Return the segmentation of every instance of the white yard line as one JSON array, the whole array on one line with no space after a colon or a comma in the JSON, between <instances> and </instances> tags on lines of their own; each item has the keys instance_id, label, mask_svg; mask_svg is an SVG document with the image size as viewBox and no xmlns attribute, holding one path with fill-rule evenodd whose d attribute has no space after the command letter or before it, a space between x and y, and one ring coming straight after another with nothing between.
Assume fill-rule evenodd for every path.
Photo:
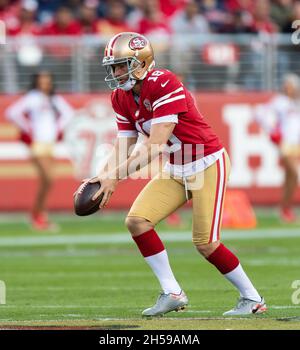
<instances>
[{"instance_id":1,"label":"white yard line","mask_svg":"<svg viewBox=\"0 0 300 350\"><path fill-rule=\"evenodd\" d=\"M157 319L151 319L157 321L167 322L171 320L176 322L183 321L207 321L218 320L226 322L227 321L242 321L249 322L254 320L257 321L276 320L279 318L277 317L271 317L258 319L253 317L226 317L217 316L213 317L165 317ZM38 322L43 322L42 326L47 327L49 323L54 323L50 326L59 326L58 322L59 323L68 321L68 319L59 318L57 319L33 319L17 321L12 319L0 319L1 323L7 322L7 325L11 324L12 325L20 325L30 323L31 326L38 325L34 324ZM141 318L143 317L137 318L123 318L101 317L94 317L91 319L75 319L71 322L90 322L94 323L90 325L90 327L97 326L97 324L93 324L98 321L114 321L135 322L139 322L145 319ZM147 321L147 319L144 320Z\"/></svg>"},{"instance_id":2,"label":"white yard line","mask_svg":"<svg viewBox=\"0 0 300 350\"><path fill-rule=\"evenodd\" d=\"M25 309L26 308L37 309L43 308L48 309L59 309L64 308L69 309L67 308L76 309L86 309L84 308L91 309L100 309L98 310L105 309L119 309L124 307L119 305L117 306L111 306L113 305L108 306L100 305L102 306L88 305L26 305ZM271 305L267 307L269 308L268 309L280 310L289 309L300 309L300 306L294 305ZM192 310L188 309L183 313L195 313L193 314L200 313L211 313L214 311L210 310ZM11 305L5 304L7 305L2 306L4 310L4 308L20 308L20 305ZM127 310L131 310L140 311L140 309L139 308L131 307L126 307Z\"/></svg>"},{"instance_id":3,"label":"white yard line","mask_svg":"<svg viewBox=\"0 0 300 350\"><path fill-rule=\"evenodd\" d=\"M280 305L272 305L267 307L269 308L267 309L300 309L300 306L292 305L278 306Z\"/></svg>"},{"instance_id":4,"label":"white yard line","mask_svg":"<svg viewBox=\"0 0 300 350\"><path fill-rule=\"evenodd\" d=\"M0 236L0 247L17 246L34 246L57 245L95 244L126 244L133 241L132 240L128 232L122 232L107 234L100 234L96 233L92 234L68 235L51 235L43 236L39 235L20 237L21 236L13 237L6 237ZM222 240L226 241L229 240L246 240L253 239L257 240L266 239L281 239L300 238L300 229L296 228L294 229L271 229L249 230L245 231L239 230L229 230L222 233ZM187 242L191 241L191 231L184 231L176 233L169 231L165 231L161 233L162 239L167 242Z\"/></svg>"}]
</instances>

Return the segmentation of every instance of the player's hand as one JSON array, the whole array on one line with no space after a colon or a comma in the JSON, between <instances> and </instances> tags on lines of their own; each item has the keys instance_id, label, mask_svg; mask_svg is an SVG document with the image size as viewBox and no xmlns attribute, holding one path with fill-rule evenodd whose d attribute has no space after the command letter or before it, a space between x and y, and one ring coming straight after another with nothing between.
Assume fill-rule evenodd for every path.
<instances>
[{"instance_id":1,"label":"player's hand","mask_svg":"<svg viewBox=\"0 0 300 350\"><path fill-rule=\"evenodd\" d=\"M100 182L101 186L100 188L95 194L92 199L95 200L100 196L103 194L103 197L99 205L100 209L104 208L108 203L111 197L115 190L118 181L117 179L107 178L101 178L101 176L100 176L92 178L88 182L93 183Z\"/></svg>"},{"instance_id":2,"label":"player's hand","mask_svg":"<svg viewBox=\"0 0 300 350\"><path fill-rule=\"evenodd\" d=\"M86 182L90 180L89 178L86 178L81 180L81 184ZM77 192L77 190L73 193L73 196L74 198Z\"/></svg>"}]
</instances>

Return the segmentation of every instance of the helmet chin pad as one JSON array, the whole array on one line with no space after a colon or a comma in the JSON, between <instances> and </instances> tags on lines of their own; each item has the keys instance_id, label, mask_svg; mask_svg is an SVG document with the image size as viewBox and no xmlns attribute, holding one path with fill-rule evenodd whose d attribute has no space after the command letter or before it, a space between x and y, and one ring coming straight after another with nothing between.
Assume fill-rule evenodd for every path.
<instances>
[{"instance_id":1,"label":"helmet chin pad","mask_svg":"<svg viewBox=\"0 0 300 350\"><path fill-rule=\"evenodd\" d=\"M129 91L130 90L135 86L136 82L136 80L132 78L129 78L125 83L119 86L119 88L125 91Z\"/></svg>"}]
</instances>

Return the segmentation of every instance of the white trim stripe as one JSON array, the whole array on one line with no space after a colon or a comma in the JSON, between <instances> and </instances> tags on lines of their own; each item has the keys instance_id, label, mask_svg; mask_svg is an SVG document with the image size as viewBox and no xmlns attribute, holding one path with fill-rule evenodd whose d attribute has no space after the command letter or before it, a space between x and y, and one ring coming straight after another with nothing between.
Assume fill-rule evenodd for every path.
<instances>
[{"instance_id":1,"label":"white trim stripe","mask_svg":"<svg viewBox=\"0 0 300 350\"><path fill-rule=\"evenodd\" d=\"M126 124L130 124L130 122L128 121L122 121L117 118L117 120L116 118L117 123Z\"/></svg>"},{"instance_id":2,"label":"white trim stripe","mask_svg":"<svg viewBox=\"0 0 300 350\"><path fill-rule=\"evenodd\" d=\"M109 42L107 50L107 54L110 56L112 56L113 53L112 48L112 43L113 45L115 41L118 36L120 36L120 33L119 33L115 35Z\"/></svg>"},{"instance_id":3,"label":"white trim stripe","mask_svg":"<svg viewBox=\"0 0 300 350\"><path fill-rule=\"evenodd\" d=\"M118 119L128 121L128 118L125 117L117 113L116 112L116 116Z\"/></svg>"},{"instance_id":4,"label":"white trim stripe","mask_svg":"<svg viewBox=\"0 0 300 350\"><path fill-rule=\"evenodd\" d=\"M176 90L172 91L172 92L165 95L161 97L155 101L153 102L152 107L154 108L155 105L160 102L164 100L169 98L170 97L174 94L179 93L177 92L183 91L183 87L181 87Z\"/></svg>"},{"instance_id":5,"label":"white trim stripe","mask_svg":"<svg viewBox=\"0 0 300 350\"><path fill-rule=\"evenodd\" d=\"M221 156L221 158L223 162L223 186L221 191L222 193L221 201L221 205L220 209L218 225L217 232L217 240L221 239L220 238L221 225L222 207L224 203L225 199L225 193L227 178L227 170L226 166L225 153L223 152Z\"/></svg>"},{"instance_id":6,"label":"white trim stripe","mask_svg":"<svg viewBox=\"0 0 300 350\"><path fill-rule=\"evenodd\" d=\"M175 97L174 97L163 101L157 104L156 105L153 109L154 112L158 107L159 107L165 104L173 102L177 100L184 99L185 97L185 95L180 95Z\"/></svg>"},{"instance_id":7,"label":"white trim stripe","mask_svg":"<svg viewBox=\"0 0 300 350\"><path fill-rule=\"evenodd\" d=\"M129 120L127 118L120 115L116 114L116 119L117 123L126 124L130 124Z\"/></svg>"},{"instance_id":8,"label":"white trim stripe","mask_svg":"<svg viewBox=\"0 0 300 350\"><path fill-rule=\"evenodd\" d=\"M225 174L225 164L223 156L222 156L218 159L219 165L219 172L220 170L219 177L219 186L217 196L217 200L216 207L215 216L213 219L213 227L212 242L214 242L218 240L218 230L222 205L223 192L224 188Z\"/></svg>"},{"instance_id":9,"label":"white trim stripe","mask_svg":"<svg viewBox=\"0 0 300 350\"><path fill-rule=\"evenodd\" d=\"M127 137L136 137L138 136L138 132L133 130L129 131L131 130L120 130L119 132L118 130L117 136L118 138Z\"/></svg>"},{"instance_id":10,"label":"white trim stripe","mask_svg":"<svg viewBox=\"0 0 300 350\"><path fill-rule=\"evenodd\" d=\"M172 115L164 116L152 119L152 125L155 124L163 123L168 122L178 123L178 117L175 113L175 115Z\"/></svg>"}]
</instances>

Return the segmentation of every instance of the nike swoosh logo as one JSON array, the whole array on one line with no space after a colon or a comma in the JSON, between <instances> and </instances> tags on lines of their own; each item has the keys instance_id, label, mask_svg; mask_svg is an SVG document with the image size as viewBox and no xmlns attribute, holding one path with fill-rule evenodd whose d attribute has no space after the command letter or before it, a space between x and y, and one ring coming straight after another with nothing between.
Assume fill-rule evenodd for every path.
<instances>
[{"instance_id":1,"label":"nike swoosh logo","mask_svg":"<svg viewBox=\"0 0 300 350\"><path fill-rule=\"evenodd\" d=\"M168 84L169 80L167 80L163 85L161 82L161 86L164 87Z\"/></svg>"}]
</instances>

